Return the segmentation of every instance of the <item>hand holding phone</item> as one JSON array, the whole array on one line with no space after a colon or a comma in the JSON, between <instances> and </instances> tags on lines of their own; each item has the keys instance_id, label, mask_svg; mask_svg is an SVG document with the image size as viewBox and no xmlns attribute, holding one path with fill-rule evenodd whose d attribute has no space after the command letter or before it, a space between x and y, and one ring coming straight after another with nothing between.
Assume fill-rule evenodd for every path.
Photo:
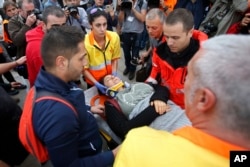
<instances>
[{"instance_id":1,"label":"hand holding phone","mask_svg":"<svg viewBox=\"0 0 250 167\"><path fill-rule=\"evenodd\" d=\"M105 7L105 11L108 12L112 11L113 10L113 6L111 5L106 5Z\"/></svg>"}]
</instances>

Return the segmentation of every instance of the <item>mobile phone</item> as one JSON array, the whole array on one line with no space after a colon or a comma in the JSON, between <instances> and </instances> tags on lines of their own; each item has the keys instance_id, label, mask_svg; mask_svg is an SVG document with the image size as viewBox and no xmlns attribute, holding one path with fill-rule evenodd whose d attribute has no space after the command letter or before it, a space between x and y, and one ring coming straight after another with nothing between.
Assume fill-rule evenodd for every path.
<instances>
[{"instance_id":1,"label":"mobile phone","mask_svg":"<svg viewBox=\"0 0 250 167\"><path fill-rule=\"evenodd\" d=\"M105 7L105 11L108 12L112 10L113 8L113 6L111 5L106 5Z\"/></svg>"}]
</instances>

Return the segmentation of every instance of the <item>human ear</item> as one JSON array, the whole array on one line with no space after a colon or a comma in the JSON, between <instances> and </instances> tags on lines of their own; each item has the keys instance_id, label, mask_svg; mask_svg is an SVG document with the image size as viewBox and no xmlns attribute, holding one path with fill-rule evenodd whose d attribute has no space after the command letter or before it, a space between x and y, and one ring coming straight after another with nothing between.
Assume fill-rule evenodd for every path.
<instances>
[{"instance_id":1,"label":"human ear","mask_svg":"<svg viewBox=\"0 0 250 167\"><path fill-rule=\"evenodd\" d=\"M197 96L198 100L197 109L200 111L205 112L209 110L214 107L216 100L216 98L213 92L210 90L206 88L202 88L204 89L200 89Z\"/></svg>"},{"instance_id":2,"label":"human ear","mask_svg":"<svg viewBox=\"0 0 250 167\"><path fill-rule=\"evenodd\" d=\"M56 66L62 69L63 69L68 66L68 60L63 56L58 56L56 59Z\"/></svg>"},{"instance_id":3,"label":"human ear","mask_svg":"<svg viewBox=\"0 0 250 167\"><path fill-rule=\"evenodd\" d=\"M191 38L193 36L194 28L192 28L192 29L188 31L188 36Z\"/></svg>"}]
</instances>

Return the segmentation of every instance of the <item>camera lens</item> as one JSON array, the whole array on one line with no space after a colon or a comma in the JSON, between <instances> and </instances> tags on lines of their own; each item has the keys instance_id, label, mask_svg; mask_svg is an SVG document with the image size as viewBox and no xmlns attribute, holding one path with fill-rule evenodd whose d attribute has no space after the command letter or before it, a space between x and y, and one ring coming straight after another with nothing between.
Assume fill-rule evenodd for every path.
<instances>
[{"instance_id":1,"label":"camera lens","mask_svg":"<svg viewBox=\"0 0 250 167\"><path fill-rule=\"evenodd\" d=\"M77 15L78 13L78 8L76 7L69 7L69 9L68 9L71 15Z\"/></svg>"}]
</instances>

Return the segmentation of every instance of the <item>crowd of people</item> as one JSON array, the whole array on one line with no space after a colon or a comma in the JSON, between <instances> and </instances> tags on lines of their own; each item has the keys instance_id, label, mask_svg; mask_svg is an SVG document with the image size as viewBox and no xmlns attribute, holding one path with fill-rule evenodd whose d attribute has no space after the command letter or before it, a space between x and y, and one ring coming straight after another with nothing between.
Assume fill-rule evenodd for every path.
<instances>
[{"instance_id":1,"label":"crowd of people","mask_svg":"<svg viewBox=\"0 0 250 167\"><path fill-rule=\"evenodd\" d=\"M250 18L250 0L244 0L183 0L95 0L91 1L77 0L5 0L2 5L1 12L3 30L0 45L0 83L1 87L0 124L1 135L0 144L0 166L6 167L18 165L27 166L83 167L88 166L104 167L109 166L167 166L173 164L177 166L229 166L230 151L235 150L242 151L250 149L249 143L250 139L249 129L250 109L248 101L249 66ZM101 115L112 130L123 142L110 150L103 150L103 142L95 115ZM104 104L86 105L84 92L79 86L81 76L88 88L96 87L100 94L107 99ZM11 96L18 94L18 90L29 87L28 97L35 91L34 97L26 99L24 106L20 106ZM39 140L49 156L43 162L36 153L38 148L34 145L32 140ZM27 127L31 129L36 138L18 128L24 127L25 120L24 115L30 115L31 120ZM29 86L16 80L11 74L13 69L29 82ZM130 84L120 79L120 75L128 76L128 80L133 81L136 75L142 75L143 80ZM118 74L120 56L124 56L125 64L122 74ZM140 65L146 65L145 73L135 73ZM181 162L178 157L186 157ZM33 150L26 149L28 144ZM20 135L27 136L25 140Z\"/></svg>"}]
</instances>

